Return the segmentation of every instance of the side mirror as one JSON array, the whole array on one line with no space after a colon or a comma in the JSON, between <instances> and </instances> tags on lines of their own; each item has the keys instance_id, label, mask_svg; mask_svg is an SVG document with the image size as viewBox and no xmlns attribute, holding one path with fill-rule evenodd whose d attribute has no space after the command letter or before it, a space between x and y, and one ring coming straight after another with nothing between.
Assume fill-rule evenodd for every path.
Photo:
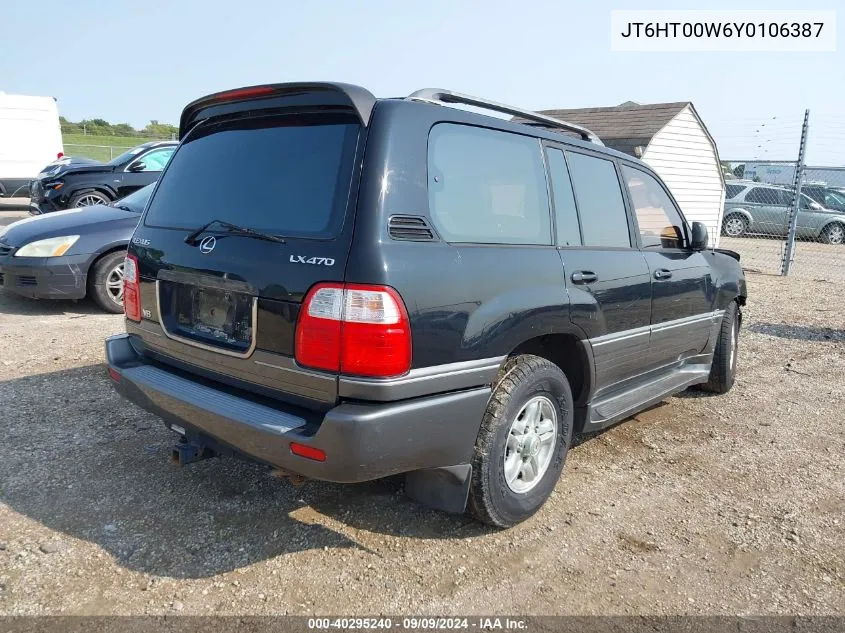
<instances>
[{"instance_id":1,"label":"side mirror","mask_svg":"<svg viewBox=\"0 0 845 633\"><path fill-rule=\"evenodd\" d=\"M809 208L813 210L819 210L824 209L822 205L816 202L812 202L809 204Z\"/></svg>"},{"instance_id":2,"label":"side mirror","mask_svg":"<svg viewBox=\"0 0 845 633\"><path fill-rule=\"evenodd\" d=\"M692 250L699 251L706 249L708 244L709 239L707 227L702 222L693 222L691 229L691 242L690 246Z\"/></svg>"},{"instance_id":3,"label":"side mirror","mask_svg":"<svg viewBox=\"0 0 845 633\"><path fill-rule=\"evenodd\" d=\"M140 172L145 170L146 169L146 165L143 161L135 163L134 164L130 166L129 171L132 172Z\"/></svg>"}]
</instances>

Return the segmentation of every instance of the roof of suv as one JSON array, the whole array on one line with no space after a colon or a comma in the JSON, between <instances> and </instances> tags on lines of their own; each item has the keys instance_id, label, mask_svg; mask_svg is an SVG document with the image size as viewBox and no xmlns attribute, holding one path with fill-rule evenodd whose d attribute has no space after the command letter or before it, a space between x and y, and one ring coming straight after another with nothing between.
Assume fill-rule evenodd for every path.
<instances>
[{"instance_id":1,"label":"roof of suv","mask_svg":"<svg viewBox=\"0 0 845 633\"><path fill-rule=\"evenodd\" d=\"M311 106L338 106L354 110L363 126L368 126L376 103L383 101L400 101L454 108L464 117L476 118L488 126L493 122L498 128L525 133L529 129L531 135L559 142L574 144L620 158L646 165L631 156L604 146L598 136L587 128L539 113L447 90L429 88L418 90L405 97L377 98L366 89L355 85L333 82L306 82L256 85L211 94L195 100L185 107L180 118L179 139L183 138L193 126L208 118L227 114L237 108L237 104L245 101L262 100L271 108L276 104ZM515 121L464 109L456 106L468 106L518 117L529 120ZM574 138L573 133L582 138Z\"/></svg>"}]
</instances>

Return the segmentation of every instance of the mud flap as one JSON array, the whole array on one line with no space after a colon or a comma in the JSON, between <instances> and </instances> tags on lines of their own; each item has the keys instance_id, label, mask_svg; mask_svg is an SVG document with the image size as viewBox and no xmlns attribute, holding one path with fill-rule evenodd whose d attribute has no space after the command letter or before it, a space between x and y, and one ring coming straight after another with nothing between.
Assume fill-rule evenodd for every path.
<instances>
[{"instance_id":1,"label":"mud flap","mask_svg":"<svg viewBox=\"0 0 845 633\"><path fill-rule=\"evenodd\" d=\"M405 494L410 498L422 504L441 511L452 513L463 513L466 508L470 485L472 469L471 464L463 464L454 466L413 471L406 473L405 478Z\"/></svg>"}]
</instances>

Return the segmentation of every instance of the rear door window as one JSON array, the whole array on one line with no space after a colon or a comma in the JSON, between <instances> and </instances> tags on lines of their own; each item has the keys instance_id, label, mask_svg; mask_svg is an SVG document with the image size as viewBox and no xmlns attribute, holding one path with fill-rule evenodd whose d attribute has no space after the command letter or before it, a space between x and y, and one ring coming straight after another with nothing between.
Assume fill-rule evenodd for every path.
<instances>
[{"instance_id":1,"label":"rear door window","mask_svg":"<svg viewBox=\"0 0 845 633\"><path fill-rule=\"evenodd\" d=\"M566 152L568 163L578 207L584 245L599 247L631 247L630 235L626 209L623 199L621 187L613 161L575 152Z\"/></svg>"},{"instance_id":2,"label":"rear door window","mask_svg":"<svg viewBox=\"0 0 845 633\"><path fill-rule=\"evenodd\" d=\"M781 204L778 193L778 189L762 187L756 187L750 190L745 198L745 201L751 203L756 203L776 206Z\"/></svg>"},{"instance_id":3,"label":"rear door window","mask_svg":"<svg viewBox=\"0 0 845 633\"><path fill-rule=\"evenodd\" d=\"M338 234L343 221L351 183L354 159L360 127L357 119L343 115L301 115L295 115L227 120L202 126L189 135L173 156L150 203L144 222L148 226L192 230L214 219L269 233L294 237L330 238Z\"/></svg>"},{"instance_id":4,"label":"rear door window","mask_svg":"<svg viewBox=\"0 0 845 633\"><path fill-rule=\"evenodd\" d=\"M430 132L428 154L428 192L431 219L443 238L448 242L531 245L551 245L551 227L550 212L541 147L536 138L483 128L442 122L434 126Z\"/></svg>"},{"instance_id":5,"label":"rear door window","mask_svg":"<svg viewBox=\"0 0 845 633\"><path fill-rule=\"evenodd\" d=\"M547 157L550 171L556 223L556 243L561 246L578 246L582 244L580 228L573 190L569 172L562 150L554 148L547 148Z\"/></svg>"}]
</instances>

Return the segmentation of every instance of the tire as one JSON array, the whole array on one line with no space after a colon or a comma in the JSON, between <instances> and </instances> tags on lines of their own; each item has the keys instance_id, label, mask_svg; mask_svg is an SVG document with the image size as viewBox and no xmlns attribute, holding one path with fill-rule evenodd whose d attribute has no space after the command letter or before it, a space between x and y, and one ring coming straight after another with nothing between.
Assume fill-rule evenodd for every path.
<instances>
[{"instance_id":1,"label":"tire","mask_svg":"<svg viewBox=\"0 0 845 633\"><path fill-rule=\"evenodd\" d=\"M746 218L739 214L732 214L723 219L722 234L729 237L740 237L748 232L749 224Z\"/></svg>"},{"instance_id":2,"label":"tire","mask_svg":"<svg viewBox=\"0 0 845 633\"><path fill-rule=\"evenodd\" d=\"M89 274L89 295L97 305L106 311L117 314L123 312L123 291L122 287L124 251L118 251L104 255L94 263ZM116 284L119 280L120 284L119 290Z\"/></svg>"},{"instance_id":3,"label":"tire","mask_svg":"<svg viewBox=\"0 0 845 633\"><path fill-rule=\"evenodd\" d=\"M835 222L825 226L820 235L821 241L827 244L841 244L845 243L845 225Z\"/></svg>"},{"instance_id":4,"label":"tire","mask_svg":"<svg viewBox=\"0 0 845 633\"><path fill-rule=\"evenodd\" d=\"M531 355L521 355L510 359L503 365L482 421L473 456L468 512L481 522L498 527L510 527L530 517L545 503L558 481L570 446L573 422L573 398L568 380L560 368L544 358ZM532 418L542 433L535 432Z\"/></svg>"},{"instance_id":5,"label":"tire","mask_svg":"<svg viewBox=\"0 0 845 633\"><path fill-rule=\"evenodd\" d=\"M96 190L87 190L75 194L70 198L68 206L70 208L74 208L92 206L96 204L100 204L104 205L108 204L112 201L110 197L104 193Z\"/></svg>"},{"instance_id":6,"label":"tire","mask_svg":"<svg viewBox=\"0 0 845 633\"><path fill-rule=\"evenodd\" d=\"M735 379L737 362L738 339L741 320L738 304L733 300L724 313L714 354L708 381L701 386L702 390L718 394L724 394L730 391Z\"/></svg>"}]
</instances>

